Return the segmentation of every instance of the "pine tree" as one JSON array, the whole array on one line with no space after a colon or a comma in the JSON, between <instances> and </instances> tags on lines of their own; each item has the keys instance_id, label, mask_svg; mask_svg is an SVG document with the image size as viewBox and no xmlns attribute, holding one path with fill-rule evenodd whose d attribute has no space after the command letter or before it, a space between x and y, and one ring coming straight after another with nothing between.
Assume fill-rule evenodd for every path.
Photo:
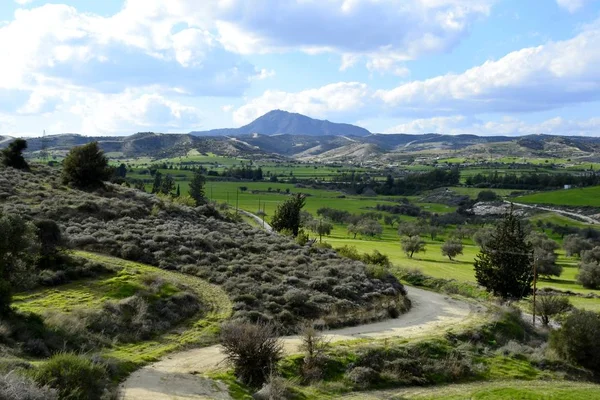
<instances>
[{"instance_id":1,"label":"pine tree","mask_svg":"<svg viewBox=\"0 0 600 400\"><path fill-rule=\"evenodd\" d=\"M512 206L510 210L505 216L503 220L497 227L489 242L482 248L475 261L475 273L478 283L494 294L503 298L519 299L530 294L533 279L532 264L532 247L526 240L526 235L519 220L515 215Z\"/></svg>"},{"instance_id":2,"label":"pine tree","mask_svg":"<svg viewBox=\"0 0 600 400\"><path fill-rule=\"evenodd\" d=\"M92 187L101 186L103 181L109 180L113 173L113 169L108 166L108 160L102 151L101 151L97 142L93 142L88 144L72 148L63 162L63 182L77 187Z\"/></svg>"},{"instance_id":3,"label":"pine tree","mask_svg":"<svg viewBox=\"0 0 600 400\"><path fill-rule=\"evenodd\" d=\"M177 187L175 197L180 197L181 192L180 191L180 186L178 183Z\"/></svg>"},{"instance_id":4,"label":"pine tree","mask_svg":"<svg viewBox=\"0 0 600 400\"><path fill-rule=\"evenodd\" d=\"M204 176L201 171L202 170L197 170L194 174L192 181L190 182L189 191L189 195L196 201L196 207L206 203L205 192L204 188L205 186L206 180Z\"/></svg>"},{"instance_id":5,"label":"pine tree","mask_svg":"<svg viewBox=\"0 0 600 400\"><path fill-rule=\"evenodd\" d=\"M160 190L161 193L166 195L171 194L175 187L173 177L169 174L167 174L165 178L162 182L162 184Z\"/></svg>"},{"instance_id":6,"label":"pine tree","mask_svg":"<svg viewBox=\"0 0 600 400\"><path fill-rule=\"evenodd\" d=\"M294 237L298 235L300 224L300 212L305 204L305 197L301 194L295 194L293 197L278 205L273 217L271 224L274 229L279 232L286 230L290 231Z\"/></svg>"},{"instance_id":7,"label":"pine tree","mask_svg":"<svg viewBox=\"0 0 600 400\"><path fill-rule=\"evenodd\" d=\"M160 193L162 186L162 175L159 171L157 169L154 175L154 180L152 189L151 193L156 194L156 193Z\"/></svg>"}]
</instances>

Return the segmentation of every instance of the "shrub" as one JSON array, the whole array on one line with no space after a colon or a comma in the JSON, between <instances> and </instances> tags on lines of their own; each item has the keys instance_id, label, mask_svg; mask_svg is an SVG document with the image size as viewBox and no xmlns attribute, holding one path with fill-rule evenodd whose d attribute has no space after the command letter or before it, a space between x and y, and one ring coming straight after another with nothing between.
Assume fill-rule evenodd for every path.
<instances>
[{"instance_id":1,"label":"shrub","mask_svg":"<svg viewBox=\"0 0 600 400\"><path fill-rule=\"evenodd\" d=\"M548 325L551 317L564 313L570 310L572 307L568 298L569 297L550 294L540 294L537 296L536 307L536 311L540 316L544 325Z\"/></svg>"},{"instance_id":2,"label":"shrub","mask_svg":"<svg viewBox=\"0 0 600 400\"><path fill-rule=\"evenodd\" d=\"M224 324L221 329L221 344L224 349L224 353L228 361L233 365L235 375L243 382L253 387L259 387L264 383L270 375L275 365L282 357L282 343L277 339L275 331L272 325L264 324L254 324L245 322L235 321Z\"/></svg>"},{"instance_id":3,"label":"shrub","mask_svg":"<svg viewBox=\"0 0 600 400\"><path fill-rule=\"evenodd\" d=\"M32 381L23 377L20 377L13 374L10 374L5 376L0 375L0 399L5 400L54 400L58 399L56 391L46 387L39 387Z\"/></svg>"},{"instance_id":4,"label":"shrub","mask_svg":"<svg viewBox=\"0 0 600 400\"><path fill-rule=\"evenodd\" d=\"M551 336L551 346L563 357L570 361L573 361L585 367L596 371L600 371L600 314L589 311L577 310L568 316L561 328L553 332Z\"/></svg>"},{"instance_id":5,"label":"shrub","mask_svg":"<svg viewBox=\"0 0 600 400\"><path fill-rule=\"evenodd\" d=\"M93 400L103 398L109 382L107 372L103 366L94 363L87 358L70 353L61 353L52 357L35 371L34 377L38 384L56 389L61 399L84 400Z\"/></svg>"},{"instance_id":6,"label":"shrub","mask_svg":"<svg viewBox=\"0 0 600 400\"><path fill-rule=\"evenodd\" d=\"M375 382L379 377L379 373L372 368L359 366L354 368L346 374L346 378L359 388L366 388Z\"/></svg>"}]
</instances>

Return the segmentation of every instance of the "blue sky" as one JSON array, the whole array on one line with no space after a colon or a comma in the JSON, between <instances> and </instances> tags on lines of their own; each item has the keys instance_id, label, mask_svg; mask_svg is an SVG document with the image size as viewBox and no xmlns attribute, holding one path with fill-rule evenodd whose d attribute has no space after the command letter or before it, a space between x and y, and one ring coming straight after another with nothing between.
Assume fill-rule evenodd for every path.
<instances>
[{"instance_id":1,"label":"blue sky","mask_svg":"<svg viewBox=\"0 0 600 400\"><path fill-rule=\"evenodd\" d=\"M42 0L2 0L0 8L0 135L39 136L44 129L50 134L73 132L88 135L128 135L139 131L178 132L240 126L273 109L282 109L332 121L356 123L376 133L438 133L494 135L552 134L600 136L600 0L106 0L67 0L48 3Z\"/></svg>"}]
</instances>

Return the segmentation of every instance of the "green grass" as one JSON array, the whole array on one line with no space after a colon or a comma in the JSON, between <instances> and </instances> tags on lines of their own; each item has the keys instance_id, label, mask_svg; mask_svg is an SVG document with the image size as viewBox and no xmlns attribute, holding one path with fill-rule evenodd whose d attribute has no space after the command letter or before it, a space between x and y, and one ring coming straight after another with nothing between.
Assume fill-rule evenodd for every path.
<instances>
[{"instance_id":1,"label":"green grass","mask_svg":"<svg viewBox=\"0 0 600 400\"><path fill-rule=\"evenodd\" d=\"M600 385L588 383L561 381L526 381L510 380L512 381L486 382L448 385L439 387L425 388L414 388L396 391L393 396L388 398L403 399L436 400L576 400L600 400ZM344 398L361 398L366 400L379 398L367 395L363 398L358 395L356 397L348 396Z\"/></svg>"},{"instance_id":2,"label":"green grass","mask_svg":"<svg viewBox=\"0 0 600 400\"><path fill-rule=\"evenodd\" d=\"M211 344L215 342L219 324L231 315L232 305L226 293L220 288L196 277L107 256L77 250L74 254L103 264L117 271L111 276L105 276L98 279L89 279L50 289L44 289L15 295L14 307L20 311L26 311L42 315L48 311L67 313L72 312L79 308L90 308L99 307L108 300L123 298L135 293L139 288L141 280L148 277L161 277L167 282L160 289L157 296L167 297L179 291L175 285L182 284L193 290L206 307L199 316L152 340L136 343L118 344L101 350L104 354L129 364L132 369L148 362L154 361L166 354L191 345Z\"/></svg>"},{"instance_id":3,"label":"green grass","mask_svg":"<svg viewBox=\"0 0 600 400\"><path fill-rule=\"evenodd\" d=\"M576 206L588 206L598 204L598 200L600 197L600 186L593 186L595 187L581 188L576 188L565 190L559 190L534 194L516 198L515 201L530 204L544 204L553 205Z\"/></svg>"}]
</instances>

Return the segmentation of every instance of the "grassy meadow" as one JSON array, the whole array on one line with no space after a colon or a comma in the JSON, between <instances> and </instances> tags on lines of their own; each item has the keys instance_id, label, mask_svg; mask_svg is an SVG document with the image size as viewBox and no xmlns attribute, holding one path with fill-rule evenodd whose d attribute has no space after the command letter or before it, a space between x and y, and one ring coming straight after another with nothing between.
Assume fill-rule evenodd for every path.
<instances>
[{"instance_id":1,"label":"grassy meadow","mask_svg":"<svg viewBox=\"0 0 600 400\"><path fill-rule=\"evenodd\" d=\"M593 186L595 187L566 189L533 194L516 198L515 201L530 204L544 204L551 205L574 206L578 207L583 206L600 206L600 186Z\"/></svg>"}]
</instances>

